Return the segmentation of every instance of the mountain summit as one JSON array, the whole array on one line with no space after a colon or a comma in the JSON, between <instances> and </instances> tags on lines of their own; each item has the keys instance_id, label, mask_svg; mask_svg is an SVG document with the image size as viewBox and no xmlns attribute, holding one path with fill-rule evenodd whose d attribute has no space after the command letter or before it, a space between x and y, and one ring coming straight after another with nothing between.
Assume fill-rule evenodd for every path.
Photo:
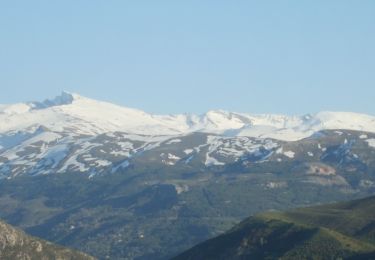
<instances>
[{"instance_id":1,"label":"mountain summit","mask_svg":"<svg viewBox=\"0 0 375 260\"><path fill-rule=\"evenodd\" d=\"M213 110L201 115L188 114L172 115L153 115L140 110L128 108L83 97L77 94L63 92L60 96L40 102L33 102L8 105L0 105L0 119L2 123L0 127L0 133L6 133L12 131L32 131L37 127L42 126L56 132L67 132L84 135L93 135L111 132L123 132L146 135L182 135L194 132L200 132L220 134L227 136L247 136L292 141L303 139L320 130L334 129L357 130L371 132L375 132L375 117L363 114L340 112L321 112L314 115L296 116L265 114L261 115L229 112L221 110Z\"/></svg>"},{"instance_id":2,"label":"mountain summit","mask_svg":"<svg viewBox=\"0 0 375 260\"><path fill-rule=\"evenodd\" d=\"M53 99L46 99L45 101L41 102L33 102L29 104L35 108L37 108L41 109L56 106L67 105L72 104L74 100L77 100L81 98L78 94L74 94L64 91L60 94L62 95L57 96Z\"/></svg>"}]
</instances>

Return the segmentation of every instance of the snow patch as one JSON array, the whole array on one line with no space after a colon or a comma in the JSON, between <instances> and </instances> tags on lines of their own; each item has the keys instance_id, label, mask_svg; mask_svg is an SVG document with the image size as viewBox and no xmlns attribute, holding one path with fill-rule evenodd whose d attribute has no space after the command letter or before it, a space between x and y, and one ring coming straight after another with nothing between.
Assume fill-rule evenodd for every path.
<instances>
[{"instance_id":1,"label":"snow patch","mask_svg":"<svg viewBox=\"0 0 375 260\"><path fill-rule=\"evenodd\" d=\"M43 132L33 137L22 143L23 146L28 145L30 145L39 142L50 143L56 141L63 136L60 136L62 135L52 132Z\"/></svg>"},{"instance_id":2,"label":"snow patch","mask_svg":"<svg viewBox=\"0 0 375 260\"><path fill-rule=\"evenodd\" d=\"M185 148L184 153L188 155L189 154L190 154L195 150L191 149L186 149Z\"/></svg>"},{"instance_id":3,"label":"snow patch","mask_svg":"<svg viewBox=\"0 0 375 260\"><path fill-rule=\"evenodd\" d=\"M375 149L375 139L373 138L371 139L367 139L366 141L370 147L374 147Z\"/></svg>"},{"instance_id":4,"label":"snow patch","mask_svg":"<svg viewBox=\"0 0 375 260\"><path fill-rule=\"evenodd\" d=\"M29 112L31 108L29 105L23 103L20 103L11 105L7 106L4 106L4 105L0 107L0 113L7 115L11 115L22 114Z\"/></svg>"},{"instance_id":5,"label":"snow patch","mask_svg":"<svg viewBox=\"0 0 375 260\"><path fill-rule=\"evenodd\" d=\"M168 153L167 157L168 155L168 159L173 160L180 160L180 157L177 156L173 154L169 153Z\"/></svg>"},{"instance_id":6,"label":"snow patch","mask_svg":"<svg viewBox=\"0 0 375 260\"><path fill-rule=\"evenodd\" d=\"M282 153L289 158L292 158L290 159L294 158L295 154L295 152L291 151L286 151Z\"/></svg>"},{"instance_id":7,"label":"snow patch","mask_svg":"<svg viewBox=\"0 0 375 260\"><path fill-rule=\"evenodd\" d=\"M207 153L206 158L205 164L206 166L219 165L225 165L225 163L221 162L216 159L212 157L210 157Z\"/></svg>"},{"instance_id":8,"label":"snow patch","mask_svg":"<svg viewBox=\"0 0 375 260\"><path fill-rule=\"evenodd\" d=\"M49 167L54 168L56 168L59 163L67 156L68 152L68 148L66 144L61 144L52 147L46 151L47 152L43 155L42 156L43 159L54 162L53 163L53 165Z\"/></svg>"},{"instance_id":9,"label":"snow patch","mask_svg":"<svg viewBox=\"0 0 375 260\"><path fill-rule=\"evenodd\" d=\"M160 156L161 157L163 158L162 161L164 164L169 165L175 165L176 162L181 159L181 158L173 154L169 153L165 154L166 153L161 153Z\"/></svg>"},{"instance_id":10,"label":"snow patch","mask_svg":"<svg viewBox=\"0 0 375 260\"><path fill-rule=\"evenodd\" d=\"M95 160L95 163L96 167L104 167L108 166L112 164L112 162L105 160L99 159L101 160Z\"/></svg>"},{"instance_id":11,"label":"snow patch","mask_svg":"<svg viewBox=\"0 0 375 260\"><path fill-rule=\"evenodd\" d=\"M183 185L173 184L177 193L177 194L181 194L181 193L189 191L189 187L187 185Z\"/></svg>"},{"instance_id":12,"label":"snow patch","mask_svg":"<svg viewBox=\"0 0 375 260\"><path fill-rule=\"evenodd\" d=\"M118 169L124 169L128 167L129 167L130 164L127 160L123 162L116 166L112 168L112 173L116 172Z\"/></svg>"},{"instance_id":13,"label":"snow patch","mask_svg":"<svg viewBox=\"0 0 375 260\"><path fill-rule=\"evenodd\" d=\"M168 144L170 144L179 143L183 141L180 139L173 139L165 143Z\"/></svg>"}]
</instances>

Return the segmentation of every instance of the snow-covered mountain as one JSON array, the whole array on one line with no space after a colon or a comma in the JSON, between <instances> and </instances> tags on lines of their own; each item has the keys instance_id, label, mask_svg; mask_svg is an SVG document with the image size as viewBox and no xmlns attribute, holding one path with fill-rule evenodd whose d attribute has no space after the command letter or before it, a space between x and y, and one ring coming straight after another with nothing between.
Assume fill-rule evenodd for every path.
<instances>
[{"instance_id":1,"label":"snow-covered mountain","mask_svg":"<svg viewBox=\"0 0 375 260\"><path fill-rule=\"evenodd\" d=\"M362 137L367 133L375 133L375 117L361 114L338 112L323 112L313 115L296 116L274 115L256 115L230 112L219 110L210 111L202 115L185 114L179 115L154 115L138 110L94 100L77 95L64 92L52 100L0 106L0 177L4 178L25 174L35 175L69 171L86 172L92 175L103 172L113 172L129 166L129 160L147 151L156 151L148 161L158 161L167 165L174 165L181 162L185 164L192 163L198 158L204 166L222 165L250 155L258 160L263 160L277 152L284 154L288 158L293 157L294 151L280 152L284 143L303 139L323 130L354 130L363 132ZM374 140L366 137L370 147L374 146Z\"/></svg>"},{"instance_id":2,"label":"snow-covered mountain","mask_svg":"<svg viewBox=\"0 0 375 260\"><path fill-rule=\"evenodd\" d=\"M222 134L232 136L268 137L281 140L292 141L298 140L309 136L315 132L328 129L336 129L357 130L371 132L375 132L375 117L362 114L338 112L322 112L315 115L294 116L276 115L256 115L240 113L235 113L219 110L210 111L202 115L183 114L179 115L152 115L140 110L123 107L87 98L74 94L64 92L53 100L46 100L42 102L33 102L8 105L0 105L0 133L4 134L13 131L32 131L42 126L54 132L65 132L80 135L93 135L111 132L124 132L133 134L152 135L182 135L198 131L202 132Z\"/></svg>"}]
</instances>

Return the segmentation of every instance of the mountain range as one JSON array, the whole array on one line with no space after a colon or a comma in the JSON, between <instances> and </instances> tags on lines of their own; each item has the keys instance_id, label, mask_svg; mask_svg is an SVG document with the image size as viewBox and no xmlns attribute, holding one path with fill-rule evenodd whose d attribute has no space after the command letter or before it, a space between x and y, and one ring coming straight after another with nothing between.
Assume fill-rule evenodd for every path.
<instances>
[{"instance_id":1,"label":"mountain range","mask_svg":"<svg viewBox=\"0 0 375 260\"><path fill-rule=\"evenodd\" d=\"M362 136L369 146L375 146L375 139L366 137L366 132L375 132L375 117L361 114L338 112L321 112L315 115L294 116L276 115L255 115L222 111L210 111L202 115L152 115L139 110L121 107L108 103L93 100L74 94L64 92L59 96L51 100L0 106L0 177L5 178L26 174L32 175L63 172L67 170L86 173L90 176L105 172L114 172L129 165L129 159L136 157L147 151L169 145L174 145L197 133L205 134L206 139L189 144L179 155L168 152L160 155L159 160L167 164L173 164L182 160L189 163L196 153L206 148L204 165L221 165L240 158L247 154L256 153L261 147L271 152L281 148L281 143L302 140L322 131L338 129L365 132ZM284 155L291 158L294 151L284 151ZM225 157L224 161L219 159Z\"/></svg>"},{"instance_id":2,"label":"mountain range","mask_svg":"<svg viewBox=\"0 0 375 260\"><path fill-rule=\"evenodd\" d=\"M85 252L100 259L167 259L205 240L221 234L246 217L268 210L286 210L291 208L360 198L375 194L375 120L374 116L345 112L321 112L314 115L293 116L275 115L255 115L214 110L202 115L152 115L139 110L126 108L64 92L61 96L49 100L0 106L0 218L32 235Z\"/></svg>"},{"instance_id":3,"label":"mountain range","mask_svg":"<svg viewBox=\"0 0 375 260\"><path fill-rule=\"evenodd\" d=\"M8 105L0 105L0 118L3 123L0 128L1 133L17 130L34 131L38 125L42 125L54 132L66 132L78 135L92 135L113 132L125 132L130 134L151 135L184 135L194 132L203 132L221 134L227 136L244 136L270 138L288 141L295 141L310 136L315 132L322 130L335 129L342 129L375 132L375 117L363 114L339 112L321 112L314 115L292 116L267 114L261 115L228 112L221 110L213 110L201 115L188 114L172 115L152 115L140 110L123 107L108 103L94 100L75 94L64 92L59 96L42 102L31 102Z\"/></svg>"}]
</instances>

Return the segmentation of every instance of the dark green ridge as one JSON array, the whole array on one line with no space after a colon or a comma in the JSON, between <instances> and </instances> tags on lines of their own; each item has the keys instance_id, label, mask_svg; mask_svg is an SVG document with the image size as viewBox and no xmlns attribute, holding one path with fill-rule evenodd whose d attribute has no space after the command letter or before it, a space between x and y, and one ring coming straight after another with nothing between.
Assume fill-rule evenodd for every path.
<instances>
[{"instance_id":1,"label":"dark green ridge","mask_svg":"<svg viewBox=\"0 0 375 260\"><path fill-rule=\"evenodd\" d=\"M375 196L363 199L347 202L297 209L284 212L266 212L246 219L224 234L197 245L174 258L176 260L193 259L197 260L202 259L374 259L375 255Z\"/></svg>"}]
</instances>

